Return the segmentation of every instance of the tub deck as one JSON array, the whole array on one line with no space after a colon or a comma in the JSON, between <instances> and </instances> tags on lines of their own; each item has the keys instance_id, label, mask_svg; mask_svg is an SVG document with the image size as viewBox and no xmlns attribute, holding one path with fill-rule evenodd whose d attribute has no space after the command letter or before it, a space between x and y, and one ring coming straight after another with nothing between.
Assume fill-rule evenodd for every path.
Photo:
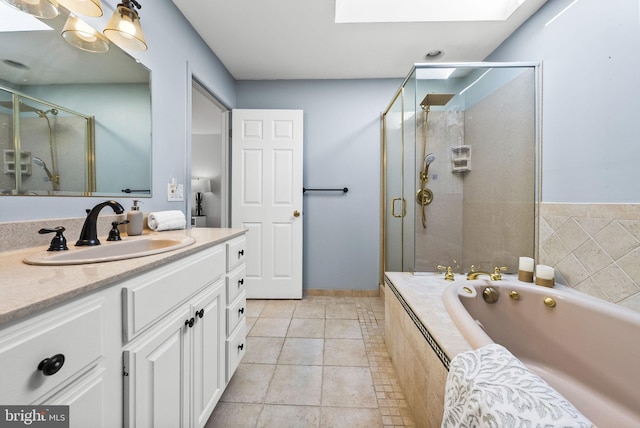
<instances>
[{"instance_id":1,"label":"tub deck","mask_svg":"<svg viewBox=\"0 0 640 428\"><path fill-rule=\"evenodd\" d=\"M410 315L416 325L421 324L427 332L425 338L436 353L441 352L440 358L447 369L449 361L459 353L471 350L480 345L473 346L467 341L450 316L442 300L443 291L453 282L445 281L442 274L434 274L414 275L410 273L393 273L385 273L388 290L394 293ZM580 381L549 366L524 356L519 356L522 362L551 385L570 401L600 428L609 427L640 427L640 409L627 409L611 398ZM505 281L497 284L504 284L510 281L517 281L516 277L505 276ZM506 347L510 349L507 343L500 343ZM517 350L510 350L517 356ZM455 280L461 280L465 277L459 277ZM517 330L516 326L509 324ZM567 290L571 293L578 292Z\"/></svg>"}]
</instances>

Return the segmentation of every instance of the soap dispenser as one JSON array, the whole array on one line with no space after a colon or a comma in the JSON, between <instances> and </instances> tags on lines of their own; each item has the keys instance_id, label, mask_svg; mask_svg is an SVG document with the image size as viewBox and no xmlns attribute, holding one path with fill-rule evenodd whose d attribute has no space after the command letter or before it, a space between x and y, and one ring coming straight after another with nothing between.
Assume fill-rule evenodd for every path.
<instances>
[{"instance_id":1,"label":"soap dispenser","mask_svg":"<svg viewBox=\"0 0 640 428\"><path fill-rule=\"evenodd\" d=\"M133 205L130 211L127 212L127 219L129 222L126 226L126 231L129 236L141 235L143 228L143 214L140 210L137 204L140 201L136 200L133 200Z\"/></svg>"}]
</instances>

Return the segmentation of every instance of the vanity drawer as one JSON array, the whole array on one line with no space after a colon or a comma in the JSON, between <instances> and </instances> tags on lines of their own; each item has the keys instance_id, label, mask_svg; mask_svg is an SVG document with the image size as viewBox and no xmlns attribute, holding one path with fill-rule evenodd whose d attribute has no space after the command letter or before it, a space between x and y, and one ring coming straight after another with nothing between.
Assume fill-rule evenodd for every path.
<instances>
[{"instance_id":1,"label":"vanity drawer","mask_svg":"<svg viewBox=\"0 0 640 428\"><path fill-rule=\"evenodd\" d=\"M244 266L231 273L227 275L226 280L226 286L227 304L229 304L241 293L245 290L245 268Z\"/></svg>"},{"instance_id":2,"label":"vanity drawer","mask_svg":"<svg viewBox=\"0 0 640 428\"><path fill-rule=\"evenodd\" d=\"M233 333L226 341L226 381L228 382L233 375L239 363L243 357L246 351L246 344L245 340L246 336L245 325L245 319L242 319L237 328Z\"/></svg>"},{"instance_id":3,"label":"vanity drawer","mask_svg":"<svg viewBox=\"0 0 640 428\"><path fill-rule=\"evenodd\" d=\"M225 271L225 252L223 246L216 246L195 255L173 262L150 273L145 274L126 282L123 289L124 325L128 341L166 314L207 285L221 278Z\"/></svg>"},{"instance_id":4,"label":"vanity drawer","mask_svg":"<svg viewBox=\"0 0 640 428\"><path fill-rule=\"evenodd\" d=\"M5 335L0 340L0 365L2 376L0 391L0 403L24 405L32 403L40 397L59 387L69 380L98 362L104 352L103 346L104 318L103 300L99 299L77 305L71 305L61 310L47 313Z\"/></svg>"},{"instance_id":5,"label":"vanity drawer","mask_svg":"<svg viewBox=\"0 0 640 428\"><path fill-rule=\"evenodd\" d=\"M226 243L227 251L227 272L231 271L242 263L244 262L246 250L246 239L243 235L242 237L236 238Z\"/></svg>"},{"instance_id":6,"label":"vanity drawer","mask_svg":"<svg viewBox=\"0 0 640 428\"><path fill-rule=\"evenodd\" d=\"M246 293L243 292L234 302L227 307L227 327L226 332L227 336L231 334L238 325L241 320L244 320L246 311Z\"/></svg>"}]
</instances>

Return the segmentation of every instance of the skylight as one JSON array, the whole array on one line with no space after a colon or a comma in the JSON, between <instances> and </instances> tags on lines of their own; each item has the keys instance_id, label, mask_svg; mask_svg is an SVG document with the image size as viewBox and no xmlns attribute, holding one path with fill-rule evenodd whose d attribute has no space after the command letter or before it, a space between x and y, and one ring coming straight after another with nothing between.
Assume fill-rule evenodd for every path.
<instances>
[{"instance_id":1,"label":"skylight","mask_svg":"<svg viewBox=\"0 0 640 428\"><path fill-rule=\"evenodd\" d=\"M36 31L49 30L53 29L35 17L10 6L3 2L0 2L0 32Z\"/></svg>"},{"instance_id":2,"label":"skylight","mask_svg":"<svg viewBox=\"0 0 640 428\"><path fill-rule=\"evenodd\" d=\"M465 21L504 21L527 0L492 0L488 1L470 0L336 0L335 23L379 23L402 22L442 22Z\"/></svg>"}]
</instances>

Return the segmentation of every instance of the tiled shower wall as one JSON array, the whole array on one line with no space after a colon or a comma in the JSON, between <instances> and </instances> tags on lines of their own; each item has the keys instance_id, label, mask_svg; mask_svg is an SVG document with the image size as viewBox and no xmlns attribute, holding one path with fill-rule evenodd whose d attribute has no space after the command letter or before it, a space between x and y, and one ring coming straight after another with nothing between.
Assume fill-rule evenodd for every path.
<instances>
[{"instance_id":1,"label":"tiled shower wall","mask_svg":"<svg viewBox=\"0 0 640 428\"><path fill-rule=\"evenodd\" d=\"M556 280L583 292L640 312L640 204L568 204L542 203L540 207L540 238L539 255L540 263L552 266L556 269Z\"/></svg>"}]
</instances>

